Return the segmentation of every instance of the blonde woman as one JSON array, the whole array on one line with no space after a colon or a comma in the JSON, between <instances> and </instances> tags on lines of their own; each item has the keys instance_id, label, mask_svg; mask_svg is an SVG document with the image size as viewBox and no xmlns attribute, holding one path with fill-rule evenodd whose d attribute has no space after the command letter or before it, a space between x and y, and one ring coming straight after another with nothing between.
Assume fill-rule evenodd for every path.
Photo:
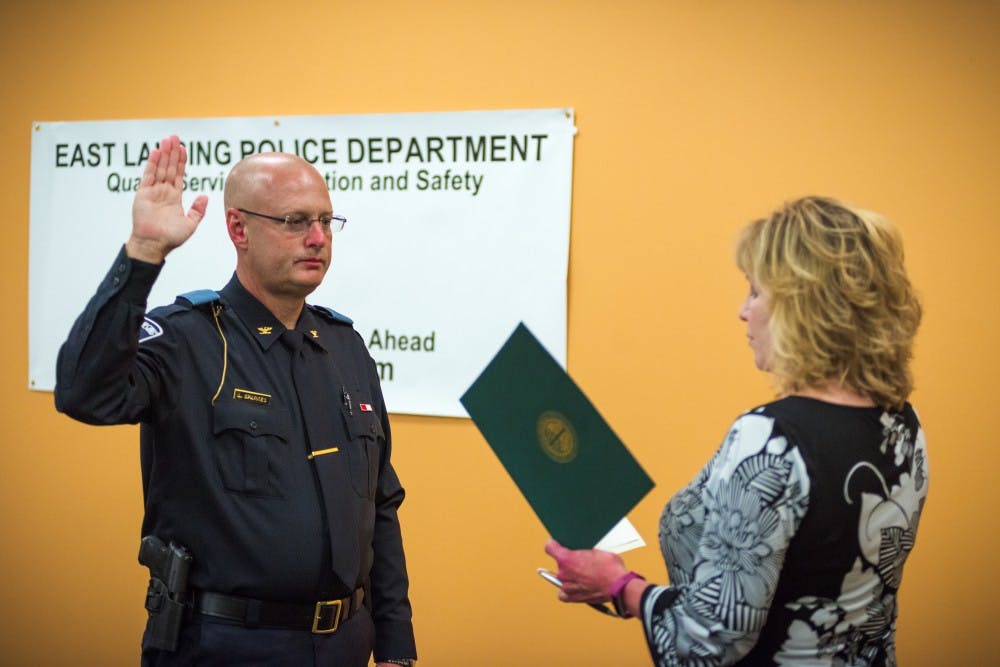
<instances>
[{"instance_id":1,"label":"blonde woman","mask_svg":"<svg viewBox=\"0 0 1000 667\"><path fill-rule=\"evenodd\" d=\"M560 599L569 602L613 603L620 616L640 618L654 662L659 665L795 665L802 664L895 665L895 620L903 566L912 547L928 487L925 441L918 418L907 400L913 385L908 363L922 311L905 272L900 235L884 218L828 198L804 197L745 227L737 244L737 263L750 282L749 294L739 311L757 367L772 374L780 397L737 418L717 453L695 479L670 500L660 522L660 540L671 583L655 586L627 568L619 556L599 551L571 551L551 541L545 549L559 564Z\"/></svg>"}]
</instances>

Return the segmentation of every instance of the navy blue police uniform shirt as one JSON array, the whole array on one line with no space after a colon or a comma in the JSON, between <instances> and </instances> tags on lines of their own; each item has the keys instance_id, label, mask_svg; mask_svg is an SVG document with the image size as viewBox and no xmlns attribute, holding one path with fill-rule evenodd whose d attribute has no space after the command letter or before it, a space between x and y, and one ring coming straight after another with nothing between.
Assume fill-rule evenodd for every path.
<instances>
[{"instance_id":1,"label":"navy blue police uniform shirt","mask_svg":"<svg viewBox=\"0 0 1000 667\"><path fill-rule=\"evenodd\" d=\"M56 405L61 412L89 424L141 423L141 457L145 510L142 532L185 545L196 559L190 578L193 588L268 600L306 602L345 596L357 586L364 585L372 603L379 655L415 655L406 570L397 512L405 494L390 462L391 436L374 361L348 319L325 309L306 305L294 330L288 330L234 278L219 292L178 298L175 304L145 312L147 298L161 267L129 258L122 250L61 348L57 362ZM302 365L310 366L310 379L302 379Z\"/></svg>"}]
</instances>

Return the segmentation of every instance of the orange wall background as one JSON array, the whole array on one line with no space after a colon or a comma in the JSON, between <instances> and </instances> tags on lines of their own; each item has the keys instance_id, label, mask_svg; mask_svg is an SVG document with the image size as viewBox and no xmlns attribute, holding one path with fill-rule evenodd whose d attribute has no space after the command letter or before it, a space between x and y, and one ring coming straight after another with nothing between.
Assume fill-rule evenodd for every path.
<instances>
[{"instance_id":1,"label":"orange wall background","mask_svg":"<svg viewBox=\"0 0 1000 667\"><path fill-rule=\"evenodd\" d=\"M28 221L31 121L573 107L577 114L569 294L569 370L658 483L630 517L652 546L630 553L628 563L651 579L665 580L655 529L662 506L708 460L736 414L771 397L770 383L755 370L736 312L746 287L730 256L736 230L797 194L828 193L888 215L903 231L911 276L922 294L926 315L917 343L915 403L925 424L930 449L931 493L901 596L898 648L902 665L985 664L995 652L993 603L1000 595L995 568L1000 485L995 481L994 386L1000 374L996 197L1000 143L1000 4L995 2L791 1L729 2L549 1L467 2L348 1L80 2L41 0L0 8L0 62L5 238L0 253L5 318L0 391L0 663L14 665L137 665L146 572L136 562L142 501L135 427L92 428L55 413L51 394L27 389ZM423 665L642 665L648 661L639 625L610 620L582 607L561 605L532 569L546 564L544 531L469 420L395 415L395 464L410 494L401 512L409 558L418 645ZM74 266L49 267L73 281ZM414 248L434 262L436 248ZM131 223L120 220L123 242Z\"/></svg>"}]
</instances>

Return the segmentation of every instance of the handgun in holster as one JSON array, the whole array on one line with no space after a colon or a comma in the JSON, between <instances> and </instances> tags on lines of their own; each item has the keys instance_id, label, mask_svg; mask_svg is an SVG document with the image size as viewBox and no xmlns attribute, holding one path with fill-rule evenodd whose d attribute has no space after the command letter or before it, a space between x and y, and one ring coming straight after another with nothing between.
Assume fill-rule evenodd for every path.
<instances>
[{"instance_id":1,"label":"handgun in holster","mask_svg":"<svg viewBox=\"0 0 1000 667\"><path fill-rule=\"evenodd\" d=\"M167 651L175 651L186 610L189 605L188 576L193 559L187 549L171 541L167 546L157 536L147 535L142 538L139 554L139 562L150 570L150 577L145 606L149 614L148 630L150 646Z\"/></svg>"}]
</instances>

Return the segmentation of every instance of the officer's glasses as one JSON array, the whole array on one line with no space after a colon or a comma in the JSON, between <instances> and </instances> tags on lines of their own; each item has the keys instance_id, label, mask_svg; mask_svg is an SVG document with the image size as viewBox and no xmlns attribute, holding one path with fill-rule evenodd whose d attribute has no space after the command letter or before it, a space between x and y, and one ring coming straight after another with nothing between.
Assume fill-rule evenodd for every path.
<instances>
[{"instance_id":1,"label":"officer's glasses","mask_svg":"<svg viewBox=\"0 0 1000 667\"><path fill-rule=\"evenodd\" d=\"M305 234L314 222L319 222L323 229L335 233L344 229L347 221L346 217L338 215L322 215L317 218L313 218L303 213L291 213L281 217L268 215L241 208L236 209L245 214L267 219L280 223L289 232L295 234Z\"/></svg>"}]
</instances>

